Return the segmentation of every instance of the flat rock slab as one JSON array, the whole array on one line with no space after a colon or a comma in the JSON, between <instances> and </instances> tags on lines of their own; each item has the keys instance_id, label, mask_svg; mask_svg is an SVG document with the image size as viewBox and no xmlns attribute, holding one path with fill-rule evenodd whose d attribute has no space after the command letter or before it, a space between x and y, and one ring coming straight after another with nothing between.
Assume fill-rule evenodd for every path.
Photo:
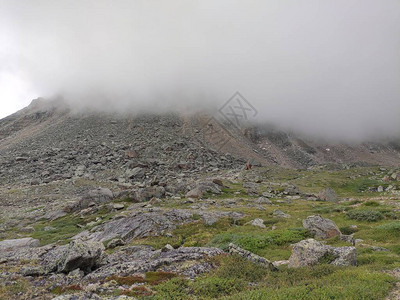
<instances>
[{"instance_id":1,"label":"flat rock slab","mask_svg":"<svg viewBox=\"0 0 400 300\"><path fill-rule=\"evenodd\" d=\"M218 221L221 217L230 217L236 219L242 218L245 214L231 212L208 211L177 209L164 210L160 209L153 209L153 211L135 211L125 217L108 222L100 226L97 231L92 233L87 231L81 233L73 238L84 238L89 240L104 241L110 240L116 238L120 238L126 242L130 241L137 238L142 238L150 236L161 236L175 230L178 226L197 221L194 215L198 215L207 225L211 225Z\"/></svg>"},{"instance_id":2,"label":"flat rock slab","mask_svg":"<svg viewBox=\"0 0 400 300\"><path fill-rule=\"evenodd\" d=\"M31 238L22 238L20 239L16 239L4 240L0 242L0 251L10 251L22 248L27 248L38 247L40 244L39 240Z\"/></svg>"},{"instance_id":3,"label":"flat rock slab","mask_svg":"<svg viewBox=\"0 0 400 300\"><path fill-rule=\"evenodd\" d=\"M196 275L208 271L213 267L209 263L208 267L204 268L204 259L223 254L223 250L216 248L194 247L182 247L177 249L161 250L155 250L151 247L147 246L134 246L130 247L126 247L105 258L102 266L86 276L84 279L90 281L95 280L104 279L113 275L118 276L127 276L135 274L143 274L147 272L160 270L183 274Z\"/></svg>"}]
</instances>

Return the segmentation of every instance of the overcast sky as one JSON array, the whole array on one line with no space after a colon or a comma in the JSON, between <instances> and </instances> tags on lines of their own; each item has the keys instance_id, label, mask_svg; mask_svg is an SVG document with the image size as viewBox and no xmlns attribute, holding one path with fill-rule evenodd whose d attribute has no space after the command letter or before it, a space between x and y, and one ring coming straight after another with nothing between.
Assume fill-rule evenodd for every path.
<instances>
[{"instance_id":1,"label":"overcast sky","mask_svg":"<svg viewBox=\"0 0 400 300\"><path fill-rule=\"evenodd\" d=\"M32 98L62 96L76 105L89 105L107 109L177 109L184 110L207 107L220 107L235 91L239 91L259 110L258 119L325 136L359 138L375 135L400 134L400 0L204 0L200 1L176 0L160 1L50 0L0 0L0 118L28 105Z\"/></svg>"}]
</instances>

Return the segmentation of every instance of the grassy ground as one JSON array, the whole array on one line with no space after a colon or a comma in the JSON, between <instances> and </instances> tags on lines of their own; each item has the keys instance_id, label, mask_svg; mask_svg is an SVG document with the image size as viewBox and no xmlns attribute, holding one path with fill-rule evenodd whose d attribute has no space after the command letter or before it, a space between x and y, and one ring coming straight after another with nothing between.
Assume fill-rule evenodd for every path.
<instances>
[{"instance_id":1,"label":"grassy ground","mask_svg":"<svg viewBox=\"0 0 400 300\"><path fill-rule=\"evenodd\" d=\"M192 281L170 274L149 274L137 285L125 291L124 294L144 299L385 299L398 281L386 272L400 267L400 200L394 194L373 192L380 186L393 185L395 189L400 186L400 182L383 182L382 178L391 171L373 167L367 168L297 170L289 170L277 168L262 168L246 173L240 174L239 178L224 181L225 187L220 195L204 195L211 200L215 200L215 204L208 207L213 210L237 211L247 215L242 220L236 221L225 217L212 225L206 225L199 217L196 222L178 227L170 237L151 237L132 241L131 244L147 244L159 249L168 243L175 247L184 246L207 246L225 249L230 242L264 257L272 261L289 259L291 252L291 244L310 237L309 233L302 228L302 220L311 215L319 214L334 221L344 234L354 234L354 238L364 240L357 244L358 267L337 267L326 264L309 268L289 269L282 265L277 272L270 272L259 266L238 257L222 255L212 260L217 267L212 273L203 275ZM332 187L342 200L338 203L312 201L302 198L289 201L283 196L272 198L272 204L254 205L254 197L247 196L242 184L251 174L260 180L260 190L264 192L271 183L296 185L302 193L317 193L326 187ZM95 221L98 216L104 221L114 216L106 211L101 211L96 214L85 218L69 215L52 222L43 221L33 224L36 230L31 236L39 239L43 245L54 242L65 243L75 234L87 228L86 224ZM170 200L157 204L169 208L189 208L192 204L183 199L179 200ZM264 229L247 224L256 217L264 220ZM349 246L349 244L333 237L326 243L335 246ZM272 213L277 209L289 214L291 218L278 218ZM122 286L131 283L128 278L113 278ZM226 200L236 200L236 205L224 206ZM8 295L11 291L0 289L0 293ZM53 230L45 230L50 226Z\"/></svg>"}]
</instances>

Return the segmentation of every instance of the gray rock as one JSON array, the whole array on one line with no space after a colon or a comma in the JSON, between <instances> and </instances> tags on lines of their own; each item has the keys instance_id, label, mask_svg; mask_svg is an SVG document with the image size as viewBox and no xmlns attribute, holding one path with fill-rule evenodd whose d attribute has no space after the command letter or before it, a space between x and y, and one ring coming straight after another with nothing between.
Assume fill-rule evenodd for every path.
<instances>
[{"instance_id":1,"label":"gray rock","mask_svg":"<svg viewBox=\"0 0 400 300\"><path fill-rule=\"evenodd\" d=\"M62 273L68 273L76 269L79 269L87 273L91 271L94 267L98 265L104 250L104 246L102 243L89 241L75 240L66 245L56 247L44 255L41 261L41 264L46 273L54 272L54 271Z\"/></svg>"},{"instance_id":2,"label":"gray rock","mask_svg":"<svg viewBox=\"0 0 400 300\"><path fill-rule=\"evenodd\" d=\"M258 218L256 219L255 219L249 222L250 225L262 228L266 228L266 225L265 227L263 219Z\"/></svg>"},{"instance_id":3,"label":"gray rock","mask_svg":"<svg viewBox=\"0 0 400 300\"><path fill-rule=\"evenodd\" d=\"M0 241L0 251L13 251L17 249L24 248L38 247L40 244L39 240L28 237L28 238L15 239L7 240Z\"/></svg>"},{"instance_id":4,"label":"gray rock","mask_svg":"<svg viewBox=\"0 0 400 300\"><path fill-rule=\"evenodd\" d=\"M145 173L143 168L140 167L136 167L132 169L128 169L125 173L127 178L132 179L139 179L144 177Z\"/></svg>"},{"instance_id":5,"label":"gray rock","mask_svg":"<svg viewBox=\"0 0 400 300\"><path fill-rule=\"evenodd\" d=\"M86 196L81 198L78 202L79 203L74 204L71 208L72 211L81 210L85 209L91 206L99 205L111 202L113 198L113 194L109 189L105 188L98 188L90 191Z\"/></svg>"},{"instance_id":6,"label":"gray rock","mask_svg":"<svg viewBox=\"0 0 400 300\"><path fill-rule=\"evenodd\" d=\"M113 208L117 210L120 210L124 208L126 206L122 203L115 203L114 205L113 203Z\"/></svg>"},{"instance_id":7,"label":"gray rock","mask_svg":"<svg viewBox=\"0 0 400 300\"><path fill-rule=\"evenodd\" d=\"M267 198L263 196L261 197L259 197L256 201L256 203L261 204L267 204L269 205L273 203Z\"/></svg>"},{"instance_id":8,"label":"gray rock","mask_svg":"<svg viewBox=\"0 0 400 300\"><path fill-rule=\"evenodd\" d=\"M274 210L273 215L279 218L289 218L292 216L288 214L287 214L280 210Z\"/></svg>"},{"instance_id":9,"label":"gray rock","mask_svg":"<svg viewBox=\"0 0 400 300\"><path fill-rule=\"evenodd\" d=\"M357 263L356 247L334 247L326 245L313 239L307 239L294 244L292 249L292 253L289 259L289 267L294 268L302 267L315 265L323 263L328 263L333 265L344 266L355 266Z\"/></svg>"},{"instance_id":10,"label":"gray rock","mask_svg":"<svg viewBox=\"0 0 400 300\"><path fill-rule=\"evenodd\" d=\"M338 196L335 191L331 188L326 188L318 194L318 199L323 200L321 201L333 202L337 202L339 201Z\"/></svg>"},{"instance_id":11,"label":"gray rock","mask_svg":"<svg viewBox=\"0 0 400 300\"><path fill-rule=\"evenodd\" d=\"M201 198L203 194L200 188L198 187L195 188L191 190L187 193L186 193L185 197L188 198L197 198L195 199Z\"/></svg>"},{"instance_id":12,"label":"gray rock","mask_svg":"<svg viewBox=\"0 0 400 300\"><path fill-rule=\"evenodd\" d=\"M112 275L121 276L128 276L132 274L143 274L150 271L162 270L181 274L185 274L188 269L190 269L189 273L196 276L203 272L208 272L213 266L209 264L206 268L200 267L196 268L193 266L203 266L203 260L213 256L220 255L224 253L221 249L216 248L194 247L183 247L176 249L168 249L168 251L156 250L147 246L138 246L134 247L128 247L112 254L103 260L102 266L86 276L85 280L90 281L103 279ZM194 271L195 268L198 273Z\"/></svg>"},{"instance_id":13,"label":"gray rock","mask_svg":"<svg viewBox=\"0 0 400 300\"><path fill-rule=\"evenodd\" d=\"M151 200L153 198L164 198L165 196L165 188L160 186L153 186L149 187L141 188L136 192L136 200L139 202L143 202Z\"/></svg>"},{"instance_id":14,"label":"gray rock","mask_svg":"<svg viewBox=\"0 0 400 300\"><path fill-rule=\"evenodd\" d=\"M238 246L230 242L229 247L229 253L231 254L238 255L246 259L255 263L263 266L273 271L277 270L275 266L270 261L263 257L261 257L251 252L241 248Z\"/></svg>"},{"instance_id":15,"label":"gray rock","mask_svg":"<svg viewBox=\"0 0 400 300\"><path fill-rule=\"evenodd\" d=\"M340 236L341 234L340 230L339 229L334 222L329 219L324 218L319 215L314 215L306 218L302 223L303 223L303 227L309 231L314 237L323 239L327 239L336 236Z\"/></svg>"},{"instance_id":16,"label":"gray rock","mask_svg":"<svg viewBox=\"0 0 400 300\"><path fill-rule=\"evenodd\" d=\"M112 239L111 241L107 243L106 248L108 249L112 249L118 246L122 246L126 244L125 243L122 239L116 238L117 239Z\"/></svg>"}]
</instances>

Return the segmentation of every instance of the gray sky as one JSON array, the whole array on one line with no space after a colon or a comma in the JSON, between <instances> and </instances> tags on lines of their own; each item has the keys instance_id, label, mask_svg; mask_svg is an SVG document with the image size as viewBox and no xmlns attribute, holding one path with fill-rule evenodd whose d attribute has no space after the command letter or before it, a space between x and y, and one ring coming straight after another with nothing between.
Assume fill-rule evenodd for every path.
<instances>
[{"instance_id":1,"label":"gray sky","mask_svg":"<svg viewBox=\"0 0 400 300\"><path fill-rule=\"evenodd\" d=\"M60 95L79 106L95 106L102 109L171 109L188 110L208 107L219 108L235 91L240 91L259 111L258 120L271 122L327 137L364 138L373 135L400 135L400 0L243 0L161 1L47 0L0 0L0 118L30 103L33 98Z\"/></svg>"}]
</instances>

